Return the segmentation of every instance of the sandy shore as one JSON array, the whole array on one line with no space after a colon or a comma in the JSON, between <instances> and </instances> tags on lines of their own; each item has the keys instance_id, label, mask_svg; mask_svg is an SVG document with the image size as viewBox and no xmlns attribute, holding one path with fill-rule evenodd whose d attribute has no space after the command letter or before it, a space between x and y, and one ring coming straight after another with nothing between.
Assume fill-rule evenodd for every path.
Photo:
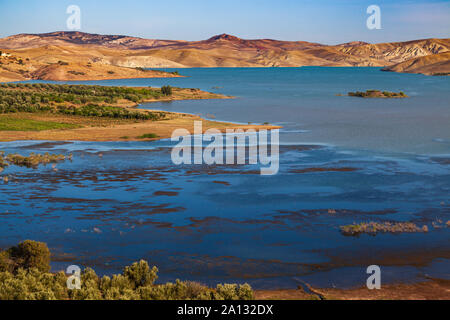
<instances>
[{"instance_id":1,"label":"sandy shore","mask_svg":"<svg viewBox=\"0 0 450 320\"><path fill-rule=\"evenodd\" d=\"M303 289L291 290L255 290L256 300L450 300L450 280L438 279L429 279L429 280L417 283L407 284L406 283L382 285L381 290L369 290L366 288L358 288L345 290L343 289L319 289L310 287L311 293L306 293Z\"/></svg>"},{"instance_id":2,"label":"sandy shore","mask_svg":"<svg viewBox=\"0 0 450 320\"><path fill-rule=\"evenodd\" d=\"M241 125L232 123L220 122L205 120L198 116L193 115L168 113L171 118L167 120L138 122L133 123L106 124L102 126L85 127L74 129L35 131L0 131L0 141L38 140L61 141L144 141L139 137L145 134L155 134L159 137L156 139L143 139L146 140L154 140L171 138L173 131L177 129L186 129L193 134L194 130L194 121L202 121L203 131L214 128L224 132L228 129L241 129L246 130L250 129L259 130L265 129L267 130L278 129L281 127L266 125Z\"/></svg>"}]
</instances>

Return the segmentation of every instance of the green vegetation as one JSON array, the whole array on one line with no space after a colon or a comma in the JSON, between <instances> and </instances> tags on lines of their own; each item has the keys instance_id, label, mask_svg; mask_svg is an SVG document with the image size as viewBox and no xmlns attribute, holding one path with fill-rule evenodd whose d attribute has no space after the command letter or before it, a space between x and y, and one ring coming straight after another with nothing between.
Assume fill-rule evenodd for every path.
<instances>
[{"instance_id":1,"label":"green vegetation","mask_svg":"<svg viewBox=\"0 0 450 320\"><path fill-rule=\"evenodd\" d=\"M0 172L2 172L5 167L9 166L9 164L5 158L4 157L4 152L2 151L0 151Z\"/></svg>"},{"instance_id":2,"label":"green vegetation","mask_svg":"<svg viewBox=\"0 0 450 320\"><path fill-rule=\"evenodd\" d=\"M0 84L0 114L23 112L31 113L44 112L83 116L115 118L122 119L151 120L155 121L165 118L165 113L161 112L154 112L135 110L131 110L117 105L119 102L127 104L135 104L150 99L159 99L162 95L160 90L149 88L138 88L118 87L75 85L35 84L13 84Z\"/></svg>"},{"instance_id":3,"label":"green vegetation","mask_svg":"<svg viewBox=\"0 0 450 320\"><path fill-rule=\"evenodd\" d=\"M19 245L0 252L0 272L9 272L13 273L18 271L20 269L35 269L41 272L50 272L50 252L46 244L44 243L27 240L19 244Z\"/></svg>"},{"instance_id":4,"label":"green vegetation","mask_svg":"<svg viewBox=\"0 0 450 320\"><path fill-rule=\"evenodd\" d=\"M358 91L354 92L350 92L349 91L348 96L356 97L369 98L406 98L408 97L404 92L400 91L399 93L386 91L372 90L367 90L366 92L362 92Z\"/></svg>"},{"instance_id":5,"label":"green vegetation","mask_svg":"<svg viewBox=\"0 0 450 320\"><path fill-rule=\"evenodd\" d=\"M161 285L156 285L158 269L155 267L151 268L147 262L142 260L124 268L122 274L100 277L90 268L85 269L81 275L81 290L71 290L67 288L67 277L64 272L50 273L50 252L45 244L32 241L25 241L17 246L0 252L0 300L250 300L254 298L254 293L248 284L241 285L231 284L218 285L215 290L194 282L183 282L178 280L174 283L168 283Z\"/></svg>"},{"instance_id":6,"label":"green vegetation","mask_svg":"<svg viewBox=\"0 0 450 320\"><path fill-rule=\"evenodd\" d=\"M141 136L135 138L139 139L155 139L159 137L159 136L153 133L149 133L148 134L144 134Z\"/></svg>"},{"instance_id":7,"label":"green vegetation","mask_svg":"<svg viewBox=\"0 0 450 320\"><path fill-rule=\"evenodd\" d=\"M42 121L27 119L17 119L5 117L0 117L0 131L37 131L59 129L70 129L79 128L79 125L71 124L60 123L49 121Z\"/></svg>"},{"instance_id":8,"label":"green vegetation","mask_svg":"<svg viewBox=\"0 0 450 320\"><path fill-rule=\"evenodd\" d=\"M409 233L424 232L428 232L428 228L426 225L420 228L416 224L409 222L386 222L382 223L374 222L369 222L367 223L362 223L349 225L340 227L340 230L343 235L350 236L357 236L361 234L366 234L375 235L379 233Z\"/></svg>"},{"instance_id":9,"label":"green vegetation","mask_svg":"<svg viewBox=\"0 0 450 320\"><path fill-rule=\"evenodd\" d=\"M40 154L32 153L28 156L24 156L17 154L9 154L5 156L5 153L2 151L0 151L0 168L2 169L10 165L14 165L18 166L31 168L35 168L41 164L45 165L51 163L56 163L72 159L72 155L66 156L59 154L48 154L50 153Z\"/></svg>"},{"instance_id":10,"label":"green vegetation","mask_svg":"<svg viewBox=\"0 0 450 320\"><path fill-rule=\"evenodd\" d=\"M56 112L61 114L82 116L99 117L126 119L149 120L158 120L164 117L164 113L154 113L134 111L127 109L119 107L104 106L96 105L87 105L79 107L73 106L67 106L61 105L56 107Z\"/></svg>"},{"instance_id":11,"label":"green vegetation","mask_svg":"<svg viewBox=\"0 0 450 320\"><path fill-rule=\"evenodd\" d=\"M161 87L161 92L164 96L168 96L172 95L172 87L170 86L165 86Z\"/></svg>"}]
</instances>

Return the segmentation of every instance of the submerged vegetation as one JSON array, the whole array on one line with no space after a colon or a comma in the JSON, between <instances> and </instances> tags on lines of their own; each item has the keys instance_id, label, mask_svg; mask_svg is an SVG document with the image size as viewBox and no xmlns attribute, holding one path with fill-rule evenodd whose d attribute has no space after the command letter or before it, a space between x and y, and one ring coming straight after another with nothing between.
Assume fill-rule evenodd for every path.
<instances>
[{"instance_id":1,"label":"submerged vegetation","mask_svg":"<svg viewBox=\"0 0 450 320\"><path fill-rule=\"evenodd\" d=\"M8 83L10 84L0 84L0 114L23 112L31 113L44 112L83 116L116 118L125 119L150 120L158 120L165 117L165 113L159 112L152 112L140 110L132 110L123 106L133 105L148 100L158 99L169 94L167 89L116 87L112 87L92 85L73 85L39 84Z\"/></svg>"},{"instance_id":2,"label":"submerged vegetation","mask_svg":"<svg viewBox=\"0 0 450 320\"><path fill-rule=\"evenodd\" d=\"M399 93L386 91L374 90L367 90L366 92L362 92L358 91L354 92L350 92L349 91L348 96L356 97L369 98L406 98L408 97L404 92L400 91Z\"/></svg>"},{"instance_id":3,"label":"submerged vegetation","mask_svg":"<svg viewBox=\"0 0 450 320\"><path fill-rule=\"evenodd\" d=\"M158 269L154 267L150 268L149 264L142 260L124 268L122 274L100 277L90 268L85 269L81 274L81 289L67 289L68 276L63 272L50 273L50 252L46 244L27 240L17 246L0 252L0 300L250 300L254 298L254 293L249 285L225 284L212 289L195 282L185 282L178 280L174 283L168 283L160 285L156 285Z\"/></svg>"},{"instance_id":4,"label":"submerged vegetation","mask_svg":"<svg viewBox=\"0 0 450 320\"><path fill-rule=\"evenodd\" d=\"M425 224L422 228L413 223L409 222L382 222L384 223L373 222L363 223L355 224L343 226L340 227L340 230L343 235L350 236L357 236L361 234L366 234L375 235L379 233L407 233L428 232L428 228Z\"/></svg>"},{"instance_id":5,"label":"submerged vegetation","mask_svg":"<svg viewBox=\"0 0 450 320\"><path fill-rule=\"evenodd\" d=\"M37 168L40 164L44 164L44 165L52 163L56 163L61 162L67 160L72 160L72 155L67 156L60 154L48 154L50 153L40 154L32 153L28 156L24 156L17 154L9 154L5 156L5 153L2 151L0 151L0 170L10 165L13 165L30 168Z\"/></svg>"}]
</instances>

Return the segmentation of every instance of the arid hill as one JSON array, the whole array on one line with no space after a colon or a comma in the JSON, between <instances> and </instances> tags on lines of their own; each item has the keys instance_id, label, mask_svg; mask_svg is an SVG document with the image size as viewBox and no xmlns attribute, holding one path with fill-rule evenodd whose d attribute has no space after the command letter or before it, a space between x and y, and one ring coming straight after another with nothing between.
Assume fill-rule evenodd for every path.
<instances>
[{"instance_id":1,"label":"arid hill","mask_svg":"<svg viewBox=\"0 0 450 320\"><path fill-rule=\"evenodd\" d=\"M443 53L435 54L417 58L405 61L383 69L383 71L389 71L409 73L420 73L428 75L450 75L450 52L445 52Z\"/></svg>"},{"instance_id":2,"label":"arid hill","mask_svg":"<svg viewBox=\"0 0 450 320\"><path fill-rule=\"evenodd\" d=\"M172 77L180 77L176 74L151 70L145 70L137 66L124 66L116 65L110 62L111 57L117 57L124 53L128 50L122 50L102 49L100 46L94 49L80 45L72 46L62 46L46 45L42 47L10 50L0 49L3 54L0 58L0 82L34 80L72 81L135 78Z\"/></svg>"},{"instance_id":3,"label":"arid hill","mask_svg":"<svg viewBox=\"0 0 450 320\"><path fill-rule=\"evenodd\" d=\"M97 46L114 49L147 49L160 46L179 43L187 43L184 41L180 41L152 40L120 35L106 35L92 34L80 32L69 32L59 31L61 32L56 32L41 34L20 34L0 39L0 48L7 49L37 48L47 45L61 46L74 45L88 45Z\"/></svg>"},{"instance_id":4,"label":"arid hill","mask_svg":"<svg viewBox=\"0 0 450 320\"><path fill-rule=\"evenodd\" d=\"M438 69L448 64L448 55L439 55L450 51L450 39L428 39L403 42L373 44L357 41L332 46L302 41L281 41L269 39L247 40L226 34L218 35L202 41L181 41L146 39L117 35L101 35L76 32L55 32L44 34L22 34L0 39L0 51L8 53L12 57L2 57L0 61L0 81L9 81L31 79L60 80L82 80L169 76L176 76L154 71L144 71L140 68L226 67L289 67L312 66L371 66L388 67L418 58L438 55L444 59L441 64L436 64L433 68L433 73L445 73ZM424 64L435 60L424 59ZM391 70L403 72L401 68ZM411 69L406 72L416 72Z\"/></svg>"}]
</instances>

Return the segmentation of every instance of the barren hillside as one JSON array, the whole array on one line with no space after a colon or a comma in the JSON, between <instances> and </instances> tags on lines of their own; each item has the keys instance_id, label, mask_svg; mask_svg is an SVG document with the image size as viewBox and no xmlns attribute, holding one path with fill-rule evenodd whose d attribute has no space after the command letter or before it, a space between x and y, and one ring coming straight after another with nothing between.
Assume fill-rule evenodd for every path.
<instances>
[{"instance_id":1,"label":"barren hillside","mask_svg":"<svg viewBox=\"0 0 450 320\"><path fill-rule=\"evenodd\" d=\"M450 75L450 52L445 52L432 55L417 58L405 61L383 69L383 71L389 71L411 73L419 73L429 75Z\"/></svg>"},{"instance_id":2,"label":"barren hillside","mask_svg":"<svg viewBox=\"0 0 450 320\"><path fill-rule=\"evenodd\" d=\"M0 39L0 49L12 57L2 57L0 61L0 81L9 81L31 79L60 80L84 80L168 76L176 76L155 71L146 71L141 68L225 67L289 67L312 66L369 66L388 67L399 64L406 63L389 70L401 72L446 73L449 57L443 53L450 52L450 39L429 39L390 43L373 44L357 41L332 46L302 41L281 41L269 39L247 40L225 34L218 35L202 41L181 41L146 39L116 35L101 35L76 32L56 32L44 34L22 34ZM410 63L419 66L421 70L408 67ZM418 62L413 62L420 57L431 57ZM434 64L431 72L427 68L430 63ZM438 56L438 61L431 56Z\"/></svg>"}]
</instances>

